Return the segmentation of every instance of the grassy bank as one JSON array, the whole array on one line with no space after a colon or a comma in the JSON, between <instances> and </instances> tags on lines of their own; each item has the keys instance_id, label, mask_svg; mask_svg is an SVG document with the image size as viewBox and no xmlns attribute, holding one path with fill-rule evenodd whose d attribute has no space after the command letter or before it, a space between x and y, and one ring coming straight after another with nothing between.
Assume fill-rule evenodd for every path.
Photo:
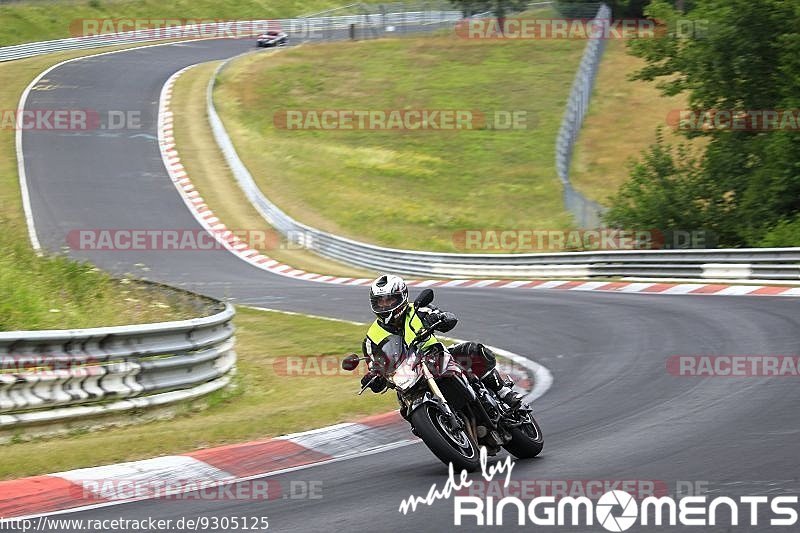
<instances>
[{"instance_id":1,"label":"grassy bank","mask_svg":"<svg viewBox=\"0 0 800 533\"><path fill-rule=\"evenodd\" d=\"M24 217L18 178L15 145L15 130L3 127L0 131L0 251L0 330L80 328L173 320L196 316L198 309L188 300L132 283L113 279L89 265L81 264L58 257L38 258L30 248ZM0 75L4 81L0 88L0 109L16 109L22 92L32 79L49 66L63 60L88 54L84 51L58 54L0 64ZM108 51L116 48L105 48L100 51Z\"/></svg>"},{"instance_id":2,"label":"grassy bank","mask_svg":"<svg viewBox=\"0 0 800 533\"><path fill-rule=\"evenodd\" d=\"M463 229L541 228L554 229L568 227L572 221L563 208L553 158L555 139L572 79L586 42L582 41L479 41L462 39L449 34L443 36L306 46L272 55L254 54L239 59L223 72L214 99L241 156L264 192L294 218L325 230L383 245L444 251L459 251L453 235ZM327 110L447 109L478 110L493 118L495 111L526 111L526 129L478 129L465 130L381 131L284 129L274 120L287 110Z\"/></svg>"},{"instance_id":3,"label":"grassy bank","mask_svg":"<svg viewBox=\"0 0 800 533\"><path fill-rule=\"evenodd\" d=\"M4 234L13 234L18 240L27 240L19 183L15 145L15 130L11 128L0 128L0 222ZM65 60L97 53L125 48L126 47L106 47L90 51L79 51L59 53L27 59L0 63L0 99L0 109L7 110L17 109L22 92L33 79L48 67Z\"/></svg>"},{"instance_id":4,"label":"grassy bank","mask_svg":"<svg viewBox=\"0 0 800 533\"><path fill-rule=\"evenodd\" d=\"M0 331L39 329L66 329L108 326L186 319L204 314L207 310L192 297L129 281L115 279L89 264L75 262L62 257L37 257L26 242L14 239L13 233L0 232ZM4 230L8 225L0 225Z\"/></svg>"},{"instance_id":5,"label":"grassy bank","mask_svg":"<svg viewBox=\"0 0 800 533\"><path fill-rule=\"evenodd\" d=\"M609 40L599 71L589 111L577 142L572 162L571 179L576 188L591 198L607 205L609 199L628 178L628 162L656 140L656 127L662 126L666 141L672 141L679 136L667 126L667 116L670 110L687 108L686 96L664 97L652 82L628 80L629 76L644 66L644 60L627 54L624 40Z\"/></svg>"},{"instance_id":6,"label":"grassy bank","mask_svg":"<svg viewBox=\"0 0 800 533\"><path fill-rule=\"evenodd\" d=\"M177 418L91 432L77 431L69 436L5 444L0 455L0 478L4 479L155 456L307 429L392 409L392 397L355 396L359 379L351 375L290 377L274 373L272 363L285 356L340 355L358 348L364 327L241 309L236 320L239 363L234 387L189 404L175 407ZM197 313L192 304L142 287L134 282L114 280L89 265L82 265L59 257L39 258L29 248L18 183L13 130L0 129L0 322L0 330L67 327L71 328L184 318ZM15 110L21 93L32 79L51 64L86 53L74 52L0 64L0 74L5 82L0 87L0 107ZM126 423L146 419L147 413L132 413Z\"/></svg>"},{"instance_id":7,"label":"grassy bank","mask_svg":"<svg viewBox=\"0 0 800 533\"><path fill-rule=\"evenodd\" d=\"M148 20L158 19L205 20L249 20L279 18L288 18L338 6L344 3L333 0L235 0L175 0L168 2L156 0L51 0L44 2L40 1L14 2L0 6L0 46L28 42L78 36L75 32L82 27L81 19L115 19L126 18Z\"/></svg>"},{"instance_id":8,"label":"grassy bank","mask_svg":"<svg viewBox=\"0 0 800 533\"><path fill-rule=\"evenodd\" d=\"M170 107L174 114L174 133L178 152L193 184L213 212L229 228L248 231L244 235L257 234L277 235L250 203L235 180L214 139L207 119L206 106L206 90L208 82L219 63L214 62L203 64L188 70L176 82ZM375 273L359 269L328 260L307 251L292 248L277 239L267 249L261 250L264 254L282 262L307 271L345 277L375 277Z\"/></svg>"},{"instance_id":9,"label":"grassy bank","mask_svg":"<svg viewBox=\"0 0 800 533\"><path fill-rule=\"evenodd\" d=\"M314 373L314 365L302 365L309 371L302 375L287 375L279 369L286 367L286 357L302 358L326 355L339 357L349 352L358 351L366 326L239 308L236 320L238 369L234 387L181 407L176 418L62 437L5 445L0 456L0 478L5 479L191 451L202 448L300 431L387 411L393 408L397 400L390 394L357 396L359 377L349 373Z\"/></svg>"}]
</instances>

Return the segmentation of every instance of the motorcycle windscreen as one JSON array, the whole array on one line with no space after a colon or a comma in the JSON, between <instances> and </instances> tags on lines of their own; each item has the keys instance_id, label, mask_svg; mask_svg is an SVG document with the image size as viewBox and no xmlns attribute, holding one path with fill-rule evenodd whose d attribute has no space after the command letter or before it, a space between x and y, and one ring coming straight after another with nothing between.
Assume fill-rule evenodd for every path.
<instances>
[{"instance_id":1,"label":"motorcycle windscreen","mask_svg":"<svg viewBox=\"0 0 800 533\"><path fill-rule=\"evenodd\" d=\"M403 338L398 335L393 335L387 339L386 343L382 348L383 354L385 359L388 363L385 375L400 391L406 390L414 385L422 376L417 364L418 360L416 352L409 349Z\"/></svg>"},{"instance_id":2,"label":"motorcycle windscreen","mask_svg":"<svg viewBox=\"0 0 800 533\"><path fill-rule=\"evenodd\" d=\"M382 357L374 358L374 362L379 368L384 375L392 374L407 355L408 348L403 338L399 335L389 335L381 344L381 353Z\"/></svg>"}]
</instances>

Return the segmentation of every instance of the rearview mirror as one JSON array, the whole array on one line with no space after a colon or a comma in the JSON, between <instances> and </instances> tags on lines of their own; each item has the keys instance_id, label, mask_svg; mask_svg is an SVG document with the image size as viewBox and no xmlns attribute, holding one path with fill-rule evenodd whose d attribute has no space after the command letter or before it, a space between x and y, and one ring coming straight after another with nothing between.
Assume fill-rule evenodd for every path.
<instances>
[{"instance_id":1,"label":"rearview mirror","mask_svg":"<svg viewBox=\"0 0 800 533\"><path fill-rule=\"evenodd\" d=\"M432 289L426 288L417 296L414 302L415 309L416 308L424 307L428 305L432 302L434 298L434 294Z\"/></svg>"},{"instance_id":2,"label":"rearview mirror","mask_svg":"<svg viewBox=\"0 0 800 533\"><path fill-rule=\"evenodd\" d=\"M355 370L358 366L360 362L360 358L355 354L349 354L342 360L341 365L342 369L347 371L351 371Z\"/></svg>"}]
</instances>

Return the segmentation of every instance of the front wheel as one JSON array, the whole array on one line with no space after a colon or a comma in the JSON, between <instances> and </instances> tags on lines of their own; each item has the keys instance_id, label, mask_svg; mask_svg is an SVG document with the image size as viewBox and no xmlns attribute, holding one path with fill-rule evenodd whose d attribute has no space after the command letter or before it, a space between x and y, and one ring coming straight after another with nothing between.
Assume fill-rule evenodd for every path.
<instances>
[{"instance_id":1,"label":"front wheel","mask_svg":"<svg viewBox=\"0 0 800 533\"><path fill-rule=\"evenodd\" d=\"M454 471L466 470L470 472L475 471L480 465L478 446L464 429L455 430L450 427L448 417L433 404L426 403L415 410L411 416L411 422L417 434L431 451L445 464L453 463Z\"/></svg>"},{"instance_id":2,"label":"front wheel","mask_svg":"<svg viewBox=\"0 0 800 533\"><path fill-rule=\"evenodd\" d=\"M539 425L531 414L527 414L524 419L524 424L509 430L513 438L503 447L510 453L516 457L521 459L537 457L543 448L543 436Z\"/></svg>"}]
</instances>

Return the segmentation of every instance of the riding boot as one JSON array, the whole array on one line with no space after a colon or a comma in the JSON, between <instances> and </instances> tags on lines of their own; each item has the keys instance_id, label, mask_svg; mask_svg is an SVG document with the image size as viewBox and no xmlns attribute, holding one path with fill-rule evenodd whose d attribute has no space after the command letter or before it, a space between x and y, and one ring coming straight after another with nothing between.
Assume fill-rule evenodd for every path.
<instances>
[{"instance_id":1,"label":"riding boot","mask_svg":"<svg viewBox=\"0 0 800 533\"><path fill-rule=\"evenodd\" d=\"M492 369L480 380L489 390L493 391L498 398L512 408L518 407L524 398L510 387L513 387L513 382L509 381L504 381L496 369Z\"/></svg>"}]
</instances>

